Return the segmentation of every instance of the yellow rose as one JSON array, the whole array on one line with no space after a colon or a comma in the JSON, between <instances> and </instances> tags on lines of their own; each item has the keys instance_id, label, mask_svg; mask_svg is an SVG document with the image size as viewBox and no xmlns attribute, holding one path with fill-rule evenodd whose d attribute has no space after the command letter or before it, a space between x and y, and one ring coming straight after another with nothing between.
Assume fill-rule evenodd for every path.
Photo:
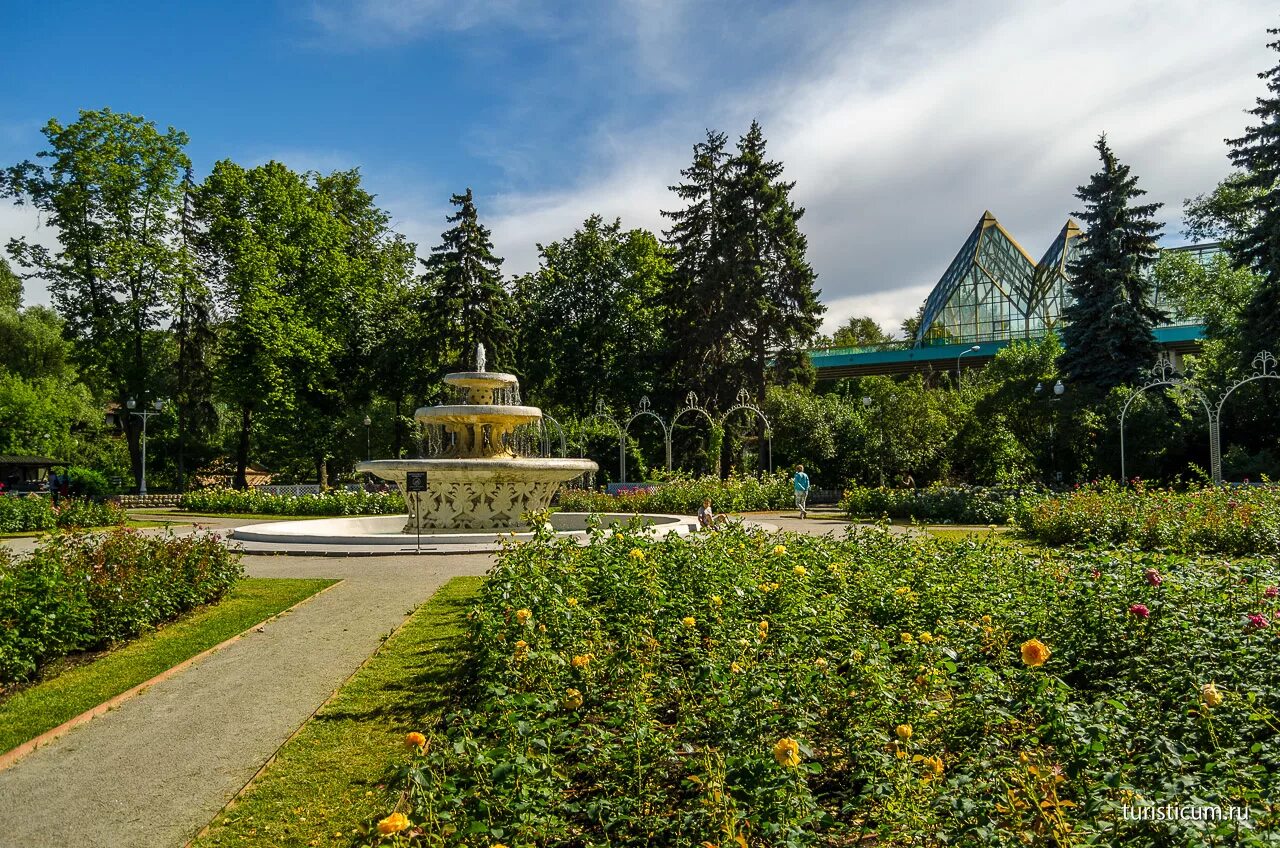
<instances>
[{"instance_id":1,"label":"yellow rose","mask_svg":"<svg viewBox=\"0 0 1280 848\"><path fill-rule=\"evenodd\" d=\"M931 756L923 759L922 763L924 767L926 780L931 779L935 779L943 774L944 768L943 762L940 756Z\"/></svg>"},{"instance_id":2,"label":"yellow rose","mask_svg":"<svg viewBox=\"0 0 1280 848\"><path fill-rule=\"evenodd\" d=\"M518 661L524 661L528 659L529 648L527 643L523 640L518 640L515 644L515 649L514 658Z\"/></svg>"},{"instance_id":3,"label":"yellow rose","mask_svg":"<svg viewBox=\"0 0 1280 848\"><path fill-rule=\"evenodd\" d=\"M633 548L629 553L630 558L637 561L642 561L646 558L644 552L638 548Z\"/></svg>"},{"instance_id":4,"label":"yellow rose","mask_svg":"<svg viewBox=\"0 0 1280 848\"><path fill-rule=\"evenodd\" d=\"M798 742L790 738L782 738L774 745L773 754L777 763L785 768L796 768L800 763Z\"/></svg>"},{"instance_id":5,"label":"yellow rose","mask_svg":"<svg viewBox=\"0 0 1280 848\"><path fill-rule=\"evenodd\" d=\"M814 662L815 666L821 670L825 671L828 667L828 661L822 657L817 657Z\"/></svg>"},{"instance_id":6,"label":"yellow rose","mask_svg":"<svg viewBox=\"0 0 1280 848\"><path fill-rule=\"evenodd\" d=\"M731 673L740 673L743 671L743 667L737 662L732 662L730 668Z\"/></svg>"},{"instance_id":7,"label":"yellow rose","mask_svg":"<svg viewBox=\"0 0 1280 848\"><path fill-rule=\"evenodd\" d=\"M692 617L683 617L682 622L685 628L691 629L696 626L696 619Z\"/></svg>"},{"instance_id":8,"label":"yellow rose","mask_svg":"<svg viewBox=\"0 0 1280 848\"><path fill-rule=\"evenodd\" d=\"M561 703L562 707L567 710L577 710L583 705L583 698L581 692L574 688L568 688Z\"/></svg>"},{"instance_id":9,"label":"yellow rose","mask_svg":"<svg viewBox=\"0 0 1280 848\"><path fill-rule=\"evenodd\" d=\"M929 632L924 632L919 635L918 639L921 643L928 644L932 642L934 638Z\"/></svg>"},{"instance_id":10,"label":"yellow rose","mask_svg":"<svg viewBox=\"0 0 1280 848\"><path fill-rule=\"evenodd\" d=\"M909 741L911 738L913 730L911 724L900 724L895 729L896 734L902 741Z\"/></svg>"},{"instance_id":11,"label":"yellow rose","mask_svg":"<svg viewBox=\"0 0 1280 848\"><path fill-rule=\"evenodd\" d=\"M796 576L803 577L808 573L805 567L801 565L798 565L793 568L793 572Z\"/></svg>"},{"instance_id":12,"label":"yellow rose","mask_svg":"<svg viewBox=\"0 0 1280 848\"><path fill-rule=\"evenodd\" d=\"M721 596L717 595L713 595L711 599L712 607L718 608L722 606L723 602Z\"/></svg>"},{"instance_id":13,"label":"yellow rose","mask_svg":"<svg viewBox=\"0 0 1280 848\"><path fill-rule=\"evenodd\" d=\"M900 636L902 643L913 643L914 639L911 633L907 632L903 632Z\"/></svg>"},{"instance_id":14,"label":"yellow rose","mask_svg":"<svg viewBox=\"0 0 1280 848\"><path fill-rule=\"evenodd\" d=\"M786 547L780 544L773 547L773 554L777 556L785 555L786 551Z\"/></svg>"},{"instance_id":15,"label":"yellow rose","mask_svg":"<svg viewBox=\"0 0 1280 848\"><path fill-rule=\"evenodd\" d=\"M1219 706L1224 700L1222 693L1218 690L1213 682L1203 684L1201 695L1203 703L1210 708Z\"/></svg>"},{"instance_id":16,"label":"yellow rose","mask_svg":"<svg viewBox=\"0 0 1280 848\"><path fill-rule=\"evenodd\" d=\"M574 597L569 597L566 602L569 607L576 607L578 604L578 600Z\"/></svg>"},{"instance_id":17,"label":"yellow rose","mask_svg":"<svg viewBox=\"0 0 1280 848\"><path fill-rule=\"evenodd\" d=\"M1050 648L1037 639L1032 639L1025 642L1021 645L1021 656L1024 663L1030 667L1037 667L1042 665L1047 661L1051 654Z\"/></svg>"},{"instance_id":18,"label":"yellow rose","mask_svg":"<svg viewBox=\"0 0 1280 848\"><path fill-rule=\"evenodd\" d=\"M586 654L584 655L576 655L572 658L571 663L574 668L584 669L587 668L592 658L592 654Z\"/></svg>"},{"instance_id":19,"label":"yellow rose","mask_svg":"<svg viewBox=\"0 0 1280 848\"><path fill-rule=\"evenodd\" d=\"M377 827L378 832L383 835L389 835L398 833L410 827L410 821L403 813L396 812L383 819L378 822Z\"/></svg>"},{"instance_id":20,"label":"yellow rose","mask_svg":"<svg viewBox=\"0 0 1280 848\"><path fill-rule=\"evenodd\" d=\"M426 743L426 738L421 732L411 732L406 735L405 742L406 746L412 748L422 748Z\"/></svg>"},{"instance_id":21,"label":"yellow rose","mask_svg":"<svg viewBox=\"0 0 1280 848\"><path fill-rule=\"evenodd\" d=\"M531 610L524 608L517 611L515 615L518 624L523 625L528 622L532 615Z\"/></svg>"}]
</instances>

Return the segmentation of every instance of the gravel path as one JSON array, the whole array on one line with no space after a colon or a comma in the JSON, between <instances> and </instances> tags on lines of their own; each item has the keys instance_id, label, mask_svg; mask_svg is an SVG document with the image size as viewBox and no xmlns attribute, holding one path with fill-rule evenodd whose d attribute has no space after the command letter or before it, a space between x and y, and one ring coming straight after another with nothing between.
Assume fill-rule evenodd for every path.
<instances>
[{"instance_id":1,"label":"gravel path","mask_svg":"<svg viewBox=\"0 0 1280 848\"><path fill-rule=\"evenodd\" d=\"M493 562L489 555L384 557L351 559L319 557L245 557L246 571L253 577L332 577L343 581L278 619L87 724L73 730L0 773L0 847L5 848L164 848L181 846L206 824L250 779L287 738L341 685L413 609L453 576L483 574Z\"/></svg>"}]
</instances>

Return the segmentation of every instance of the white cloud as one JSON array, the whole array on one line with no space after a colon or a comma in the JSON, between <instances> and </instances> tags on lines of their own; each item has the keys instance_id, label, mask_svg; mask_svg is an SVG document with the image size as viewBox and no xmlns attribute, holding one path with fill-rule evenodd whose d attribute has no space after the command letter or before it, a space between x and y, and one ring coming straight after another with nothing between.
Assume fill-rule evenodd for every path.
<instances>
[{"instance_id":1,"label":"white cloud","mask_svg":"<svg viewBox=\"0 0 1280 848\"><path fill-rule=\"evenodd\" d=\"M1239 0L1208 5L1189 2L1120 4L1087 0L1075 4L1009 3L977 13L968 4L901 4L892 10L820 16L790 27L811 37L802 66L768 75L751 89L716 98L675 100L661 124L620 129L594 140L597 159L577 185L540 192L509 192L498 198L494 238L512 273L531 268L532 242L562 238L590 212L623 216L625 225L663 226L657 211L676 202L667 190L707 123L740 134L752 115L762 118L773 155L783 160L807 213L802 223L829 313L828 331L854 310L865 310L891 328L915 310L985 208L991 210L1035 258L1040 255L1078 204L1073 192L1097 167L1093 141L1104 130L1121 159L1131 164L1152 199L1166 203L1167 237L1177 243L1182 199L1211 188L1229 170L1222 138L1239 133L1247 121L1243 111L1262 90L1255 73L1275 61L1263 45L1273 9L1268 3Z\"/></svg>"},{"instance_id":2,"label":"white cloud","mask_svg":"<svg viewBox=\"0 0 1280 848\"><path fill-rule=\"evenodd\" d=\"M30 243L42 245L52 250L58 248L57 231L49 226L42 225L39 213L29 205L18 206L6 201L0 201L0 232L4 237L0 242L0 250L4 247L10 238L24 238ZM49 305L49 295L42 281L36 280L26 280L24 286L24 305ZM13 265L15 272L24 273L29 270Z\"/></svg>"}]
</instances>

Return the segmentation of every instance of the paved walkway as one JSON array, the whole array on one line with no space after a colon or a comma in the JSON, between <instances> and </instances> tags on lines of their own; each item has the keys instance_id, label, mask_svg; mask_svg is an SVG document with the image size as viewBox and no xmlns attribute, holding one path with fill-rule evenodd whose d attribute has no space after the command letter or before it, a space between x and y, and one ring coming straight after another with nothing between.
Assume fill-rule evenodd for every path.
<instances>
[{"instance_id":1,"label":"paved walkway","mask_svg":"<svg viewBox=\"0 0 1280 848\"><path fill-rule=\"evenodd\" d=\"M482 574L491 566L491 556L359 558L245 557L246 570L253 577L336 577L343 581L284 616L85 725L75 729L0 773L0 846L6 848L148 848L183 845L238 792L277 749L377 647L382 638L401 624L409 612L454 575Z\"/></svg>"},{"instance_id":2,"label":"paved walkway","mask_svg":"<svg viewBox=\"0 0 1280 848\"><path fill-rule=\"evenodd\" d=\"M52 742L0 774L0 848L178 848L209 822L291 735L411 612L453 576L483 574L493 562L490 555L363 557L245 556L246 572L255 577L324 577L343 581L295 610L85 725ZM815 512L802 522L796 513L756 513L748 517L785 529L817 535L842 534L847 524L839 515ZM251 521L200 518L198 527L175 527L177 534L202 529L225 530ZM3 544L18 550L30 550L33 539L4 540Z\"/></svg>"}]
</instances>

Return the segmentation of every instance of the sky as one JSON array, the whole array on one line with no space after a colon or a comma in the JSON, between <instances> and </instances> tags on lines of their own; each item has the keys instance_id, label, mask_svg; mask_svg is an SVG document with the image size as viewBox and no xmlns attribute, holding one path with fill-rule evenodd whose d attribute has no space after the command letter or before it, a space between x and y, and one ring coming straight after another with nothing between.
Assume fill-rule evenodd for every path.
<instances>
[{"instance_id":1,"label":"sky","mask_svg":"<svg viewBox=\"0 0 1280 848\"><path fill-rule=\"evenodd\" d=\"M425 256L440 238L450 194L471 187L509 275L535 269L538 244L563 238L592 213L661 232L663 209L679 208L670 187L709 127L738 138L758 118L798 202L829 331L851 315L870 315L891 329L916 310L983 213L989 209L1036 259L1079 205L1073 193L1098 167L1093 143L1102 131L1154 201L1164 203L1165 245L1181 244L1183 200L1210 190L1229 170L1224 141L1248 126L1247 110L1265 89L1256 74L1276 64L1265 30L1280 25L1275 4L1252 0L1104 0L990 2L788 2L481 0L328 0L123 3L0 0L6 35L0 54L0 167L31 158L44 147L40 129L51 117L69 123L81 109L111 108L185 130L198 177L225 157L249 166L275 159L301 171L358 167L383 208ZM0 243L18 235L53 246L57 235L30 210L0 199ZM25 301L48 302L40 281L30 280Z\"/></svg>"}]
</instances>

